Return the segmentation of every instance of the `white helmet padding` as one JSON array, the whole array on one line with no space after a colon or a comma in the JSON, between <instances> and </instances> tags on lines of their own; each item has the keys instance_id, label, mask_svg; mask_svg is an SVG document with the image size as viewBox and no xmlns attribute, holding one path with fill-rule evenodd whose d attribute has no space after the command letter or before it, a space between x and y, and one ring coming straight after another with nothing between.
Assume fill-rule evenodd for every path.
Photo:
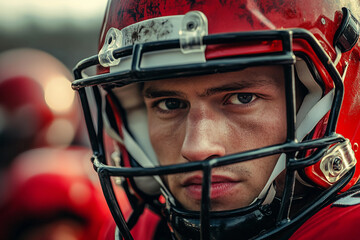
<instances>
[{"instance_id":1,"label":"white helmet padding","mask_svg":"<svg viewBox=\"0 0 360 240\"><path fill-rule=\"evenodd\" d=\"M301 59L297 59L295 66L297 74L299 79L302 83L308 90L308 94L304 98L298 111L296 117L296 139L301 142L313 129L317 124L330 110L332 103L334 91L330 91L329 93L322 97L323 93L322 89L315 80L312 75L305 61ZM266 193L269 187L273 182L278 175L286 168L286 154L281 154L277 163L267 183L258 198L264 198ZM301 182L305 182L302 180L298 178L300 178L298 174L295 175Z\"/></svg>"}]
</instances>

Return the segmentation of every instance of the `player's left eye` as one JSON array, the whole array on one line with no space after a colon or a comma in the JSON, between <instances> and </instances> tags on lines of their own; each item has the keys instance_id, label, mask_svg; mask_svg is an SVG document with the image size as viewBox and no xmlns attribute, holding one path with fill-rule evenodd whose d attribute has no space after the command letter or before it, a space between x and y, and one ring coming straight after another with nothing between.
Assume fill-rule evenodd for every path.
<instances>
[{"instance_id":1,"label":"player's left eye","mask_svg":"<svg viewBox=\"0 0 360 240\"><path fill-rule=\"evenodd\" d=\"M255 100L257 97L256 98L255 94L249 93L235 93L230 96L227 101L228 104L248 104Z\"/></svg>"}]
</instances>

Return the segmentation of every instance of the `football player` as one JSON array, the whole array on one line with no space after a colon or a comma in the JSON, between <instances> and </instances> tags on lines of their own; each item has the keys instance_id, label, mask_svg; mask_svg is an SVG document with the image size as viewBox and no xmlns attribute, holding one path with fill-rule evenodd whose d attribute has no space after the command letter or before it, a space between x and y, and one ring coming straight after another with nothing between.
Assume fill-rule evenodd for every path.
<instances>
[{"instance_id":1,"label":"football player","mask_svg":"<svg viewBox=\"0 0 360 240\"><path fill-rule=\"evenodd\" d=\"M129 1L109 0L99 40L99 53L80 62L74 69L75 80L71 86L79 92L93 151L92 162L99 175L104 193L116 224L108 239L311 239L352 239L359 236L360 204L358 181L360 172L357 166L360 116L359 33L360 3L355 0L287 0L187 1L179 0ZM116 190L119 184L124 188L131 204L131 211L118 200ZM97 66L97 75L87 77L81 72L92 66ZM109 136L114 140L114 152L109 152L103 140ZM92 112L93 107L97 107L97 113ZM91 96L86 89L92 89Z\"/></svg>"}]
</instances>

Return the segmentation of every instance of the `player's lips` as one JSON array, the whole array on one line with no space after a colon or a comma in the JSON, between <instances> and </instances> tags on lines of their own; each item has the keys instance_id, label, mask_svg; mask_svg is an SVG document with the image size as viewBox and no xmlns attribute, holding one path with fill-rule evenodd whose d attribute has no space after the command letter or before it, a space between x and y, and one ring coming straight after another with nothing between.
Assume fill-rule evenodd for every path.
<instances>
[{"instance_id":1,"label":"player's lips","mask_svg":"<svg viewBox=\"0 0 360 240\"><path fill-rule=\"evenodd\" d=\"M211 189L210 198L213 199L219 198L228 195L232 194L235 190L236 185L240 183L240 181L231 178L226 176L218 175L213 175L211 179ZM182 184L188 196L196 200L201 200L202 184L203 181L201 176L197 175L185 179Z\"/></svg>"}]
</instances>

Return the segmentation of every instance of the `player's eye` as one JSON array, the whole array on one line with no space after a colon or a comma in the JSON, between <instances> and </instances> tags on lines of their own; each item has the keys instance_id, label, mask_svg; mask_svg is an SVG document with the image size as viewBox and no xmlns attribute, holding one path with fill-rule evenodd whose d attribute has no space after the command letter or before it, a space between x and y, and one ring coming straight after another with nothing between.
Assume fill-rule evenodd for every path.
<instances>
[{"instance_id":1,"label":"player's eye","mask_svg":"<svg viewBox=\"0 0 360 240\"><path fill-rule=\"evenodd\" d=\"M255 94L251 93L234 93L236 94L232 94L227 100L227 104L248 104L255 100L257 98Z\"/></svg>"},{"instance_id":2,"label":"player's eye","mask_svg":"<svg viewBox=\"0 0 360 240\"><path fill-rule=\"evenodd\" d=\"M164 99L159 101L155 104L160 110L165 111L171 111L179 109L183 109L187 107L187 104L183 101L179 99L174 98L170 98L168 99Z\"/></svg>"}]
</instances>

